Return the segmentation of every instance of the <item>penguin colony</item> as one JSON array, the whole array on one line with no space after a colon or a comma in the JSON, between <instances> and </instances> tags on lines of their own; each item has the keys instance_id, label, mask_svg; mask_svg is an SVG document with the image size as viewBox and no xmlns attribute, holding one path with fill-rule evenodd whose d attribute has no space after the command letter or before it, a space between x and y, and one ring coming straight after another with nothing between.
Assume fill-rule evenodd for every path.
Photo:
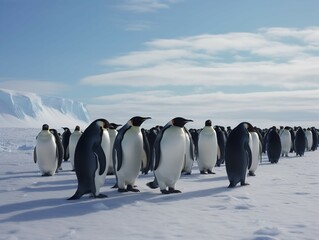
<instances>
[{"instance_id":1,"label":"penguin colony","mask_svg":"<svg viewBox=\"0 0 319 240\"><path fill-rule=\"evenodd\" d=\"M43 176L52 176L62 170L62 161L70 160L72 168L75 173L78 184L76 191L68 200L80 199L85 194L89 194L95 198L103 198L108 196L100 193L100 189L104 184L107 175L113 175L116 180L114 187L119 192L140 192L135 183L139 175L152 173L154 177L153 181L147 183L148 187L154 189L158 188L162 194L181 193L175 186L182 174L190 175L195 161L201 174L215 174L213 169L224 164L229 182L228 188L232 188L239 184L243 186L247 185L246 176L255 176L258 166L262 160L262 154L267 155L270 164L278 164L280 157L288 157L293 155L302 157L306 151L316 151L318 146L319 130L314 127L305 129L300 127L286 127L263 129L253 126L248 122L242 122L234 128L213 125L211 120L206 120L202 129L187 129L187 123L193 120L177 117L172 119L164 126L156 126L149 129L142 128L142 124L152 118L148 117L134 116L125 124L110 123L105 119L98 119L94 121L83 131L77 125L72 133L68 127L61 127L64 131L61 136L56 129L51 129L45 123L36 138L36 145L34 149L34 160Z\"/></svg>"}]
</instances>

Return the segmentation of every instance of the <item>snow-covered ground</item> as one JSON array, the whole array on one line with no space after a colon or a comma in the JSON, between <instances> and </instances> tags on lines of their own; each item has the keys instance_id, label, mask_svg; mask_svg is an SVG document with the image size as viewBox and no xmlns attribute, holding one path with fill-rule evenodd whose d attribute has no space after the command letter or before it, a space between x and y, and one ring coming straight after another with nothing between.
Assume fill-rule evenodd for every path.
<instances>
[{"instance_id":1,"label":"snow-covered ground","mask_svg":"<svg viewBox=\"0 0 319 240\"><path fill-rule=\"evenodd\" d=\"M93 199L86 195L76 201L65 200L74 194L77 184L75 173L70 171L71 167L69 162L63 162L63 171L52 177L42 177L36 164L34 164L32 152L39 129L21 129L1 128L0 133L0 152L1 156L0 175L0 239L98 239L252 239L256 240L277 239L318 239L319 233L319 151L305 153L305 157L296 157L293 153L287 158L280 158L279 163L275 165L269 164L267 157L263 155L263 163L259 165L255 177L247 177L248 186L231 189L227 188L229 184L224 166L215 169L216 175L200 175L198 169L194 166L192 175L182 177L177 183L177 189L182 190L181 194L162 195L158 189L149 189L145 184L153 178L152 174L139 176L136 183L141 193L119 193L110 187L115 183L114 176L107 176L105 186L100 190L109 197L105 199Z\"/></svg>"}]
</instances>

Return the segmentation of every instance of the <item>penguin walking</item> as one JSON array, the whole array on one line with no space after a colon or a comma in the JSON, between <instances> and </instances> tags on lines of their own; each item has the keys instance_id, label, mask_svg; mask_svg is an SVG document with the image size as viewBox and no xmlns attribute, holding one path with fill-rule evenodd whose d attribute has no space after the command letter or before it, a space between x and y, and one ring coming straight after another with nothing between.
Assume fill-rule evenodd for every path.
<instances>
[{"instance_id":1,"label":"penguin walking","mask_svg":"<svg viewBox=\"0 0 319 240\"><path fill-rule=\"evenodd\" d=\"M245 182L247 171L251 167L252 161L252 155L251 150L249 144L249 132L254 131L253 127L250 123L246 122L242 122L230 132L226 143L225 156L225 165L228 178L230 183L228 187L233 189L239 182L242 186L249 184Z\"/></svg>"},{"instance_id":2,"label":"penguin walking","mask_svg":"<svg viewBox=\"0 0 319 240\"><path fill-rule=\"evenodd\" d=\"M61 127L65 130L64 131L62 134L62 142L64 150L64 158L63 156L64 161L68 161L69 157L69 141L71 133L70 129L67 127Z\"/></svg>"},{"instance_id":3,"label":"penguin walking","mask_svg":"<svg viewBox=\"0 0 319 240\"><path fill-rule=\"evenodd\" d=\"M199 134L198 145L198 153L197 160L199 169L201 174L214 174L213 169L215 166L217 161L219 149L218 144L216 132L212 126L212 124L211 120L206 120L205 125Z\"/></svg>"},{"instance_id":4,"label":"penguin walking","mask_svg":"<svg viewBox=\"0 0 319 240\"><path fill-rule=\"evenodd\" d=\"M145 154L143 137L141 130L141 124L146 120L152 118L148 117L143 117L137 116L132 118L119 130L114 142L113 153L113 163L115 170L117 181L118 192L125 192L130 191L135 192L139 192L138 188L134 188L135 182L139 174L142 164L143 154Z\"/></svg>"},{"instance_id":5,"label":"penguin walking","mask_svg":"<svg viewBox=\"0 0 319 240\"><path fill-rule=\"evenodd\" d=\"M59 170L62 170L62 162L64 154L64 151L61 139L56 129L50 129L50 131L54 136L58 154L58 165L56 171L57 174Z\"/></svg>"},{"instance_id":6,"label":"penguin walking","mask_svg":"<svg viewBox=\"0 0 319 240\"><path fill-rule=\"evenodd\" d=\"M288 157L288 155L291 149L291 144L292 146L291 140L290 127L286 127L281 131L280 136L281 145L282 147L281 152L281 156L284 157Z\"/></svg>"},{"instance_id":7,"label":"penguin walking","mask_svg":"<svg viewBox=\"0 0 319 240\"><path fill-rule=\"evenodd\" d=\"M259 136L257 132L249 132L250 138L250 145L252 157L252 162L248 172L249 176L253 176L257 175L255 173L259 165L260 159L261 161L262 147L261 142Z\"/></svg>"},{"instance_id":8,"label":"penguin walking","mask_svg":"<svg viewBox=\"0 0 319 240\"><path fill-rule=\"evenodd\" d=\"M267 137L267 150L266 148L268 158L271 163L278 163L279 159L281 155L281 150L282 148L279 133L278 135L277 130L275 126L274 125L271 129L270 127Z\"/></svg>"},{"instance_id":9,"label":"penguin walking","mask_svg":"<svg viewBox=\"0 0 319 240\"><path fill-rule=\"evenodd\" d=\"M40 132L37 136L36 141L36 145L34 149L34 161L38 166L43 177L44 176L53 176L55 173L58 166L58 150L56 144L54 135L49 131L49 127L48 124L44 124L41 131Z\"/></svg>"},{"instance_id":10,"label":"penguin walking","mask_svg":"<svg viewBox=\"0 0 319 240\"><path fill-rule=\"evenodd\" d=\"M107 175L113 175L115 171L114 172L114 168L112 158L112 153L115 139L118 133L117 128L122 125L114 123L110 123L109 129L108 129L110 141L110 151L111 149L110 156L110 160Z\"/></svg>"},{"instance_id":11,"label":"penguin walking","mask_svg":"<svg viewBox=\"0 0 319 240\"><path fill-rule=\"evenodd\" d=\"M146 184L150 187L153 188L159 187L162 194L179 193L182 192L175 189L176 182L177 182L181 175L181 172L184 165L186 150L186 134L184 130L184 126L187 122L191 122L194 120L190 120L180 117L176 117L167 123L161 130L158 134L154 143L155 159L154 173L155 177L154 181Z\"/></svg>"},{"instance_id":12,"label":"penguin walking","mask_svg":"<svg viewBox=\"0 0 319 240\"><path fill-rule=\"evenodd\" d=\"M105 154L101 144L102 142L103 130L109 126L109 122L104 119L97 119L90 124L84 131L79 139L75 150L74 161L74 165L77 179L78 183L77 189L74 195L67 200L75 200L81 198L85 194L91 193L94 198L103 198L108 196L100 193L100 189L103 185L105 180L105 174L106 168L108 164L107 161L108 159Z\"/></svg>"},{"instance_id":13,"label":"penguin walking","mask_svg":"<svg viewBox=\"0 0 319 240\"><path fill-rule=\"evenodd\" d=\"M80 126L76 126L73 132L71 133L69 141L69 157L71 165L72 171L75 171L74 164L74 158L76 146L78 141L82 134L81 129L80 131Z\"/></svg>"},{"instance_id":14,"label":"penguin walking","mask_svg":"<svg viewBox=\"0 0 319 240\"><path fill-rule=\"evenodd\" d=\"M294 147L296 154L296 156L303 156L306 148L306 136L304 130L300 127L298 127L295 136L294 143Z\"/></svg>"}]
</instances>

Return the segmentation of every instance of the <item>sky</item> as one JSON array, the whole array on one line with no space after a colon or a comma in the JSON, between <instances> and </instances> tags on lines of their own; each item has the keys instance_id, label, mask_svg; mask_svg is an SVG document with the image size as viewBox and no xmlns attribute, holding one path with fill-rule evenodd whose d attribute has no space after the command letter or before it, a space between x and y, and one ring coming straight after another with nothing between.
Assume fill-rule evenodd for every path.
<instances>
[{"instance_id":1,"label":"sky","mask_svg":"<svg viewBox=\"0 0 319 240\"><path fill-rule=\"evenodd\" d=\"M139 115L152 117L147 126L164 125L173 117L180 116L194 120L191 126L202 127L206 119L211 119L213 124L234 126L244 120L263 127L275 125L315 125L319 117L319 23L318 12L319 2L315 0L236 0L231 1L199 0L97 0L90 1L79 0L0 0L0 88L32 92L42 95L51 95L82 101L87 107L92 119L103 117L112 122L124 123L133 116Z\"/></svg>"}]
</instances>

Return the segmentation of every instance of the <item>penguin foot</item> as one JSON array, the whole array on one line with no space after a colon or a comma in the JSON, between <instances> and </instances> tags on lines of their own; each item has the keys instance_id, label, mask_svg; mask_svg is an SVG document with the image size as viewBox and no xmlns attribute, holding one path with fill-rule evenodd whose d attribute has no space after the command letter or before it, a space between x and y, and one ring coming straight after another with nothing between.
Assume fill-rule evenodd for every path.
<instances>
[{"instance_id":1,"label":"penguin foot","mask_svg":"<svg viewBox=\"0 0 319 240\"><path fill-rule=\"evenodd\" d=\"M162 192L160 193L165 194L169 194L171 193L167 190L165 189L160 191Z\"/></svg>"},{"instance_id":2,"label":"penguin foot","mask_svg":"<svg viewBox=\"0 0 319 240\"><path fill-rule=\"evenodd\" d=\"M230 183L228 187L229 188L234 188L236 185L237 184L231 183Z\"/></svg>"},{"instance_id":3,"label":"penguin foot","mask_svg":"<svg viewBox=\"0 0 319 240\"><path fill-rule=\"evenodd\" d=\"M158 188L158 185L153 181L151 182L146 183L146 185L152 189L154 189Z\"/></svg>"},{"instance_id":4,"label":"penguin foot","mask_svg":"<svg viewBox=\"0 0 319 240\"><path fill-rule=\"evenodd\" d=\"M50 173L43 173L42 175L43 177L52 176L52 174Z\"/></svg>"},{"instance_id":5,"label":"penguin foot","mask_svg":"<svg viewBox=\"0 0 319 240\"><path fill-rule=\"evenodd\" d=\"M119 188L118 187L118 192L123 193L124 192L128 192L128 190L127 189Z\"/></svg>"},{"instance_id":6,"label":"penguin foot","mask_svg":"<svg viewBox=\"0 0 319 240\"><path fill-rule=\"evenodd\" d=\"M203 170L199 172L201 173L199 174L207 174L207 172Z\"/></svg>"},{"instance_id":7,"label":"penguin foot","mask_svg":"<svg viewBox=\"0 0 319 240\"><path fill-rule=\"evenodd\" d=\"M248 175L251 176L256 176L256 174L254 172L250 171L249 171Z\"/></svg>"},{"instance_id":8,"label":"penguin foot","mask_svg":"<svg viewBox=\"0 0 319 240\"><path fill-rule=\"evenodd\" d=\"M128 185L127 187L127 191L134 192L141 192L137 189L132 187L132 185ZM134 185L134 187L135 187L135 186Z\"/></svg>"},{"instance_id":9,"label":"penguin foot","mask_svg":"<svg viewBox=\"0 0 319 240\"><path fill-rule=\"evenodd\" d=\"M208 170L207 173L210 174L215 174L217 173L210 171L212 170Z\"/></svg>"},{"instance_id":10,"label":"penguin foot","mask_svg":"<svg viewBox=\"0 0 319 240\"><path fill-rule=\"evenodd\" d=\"M118 184L116 183L115 182L114 186L110 187L113 188L111 189L118 188Z\"/></svg>"},{"instance_id":11,"label":"penguin foot","mask_svg":"<svg viewBox=\"0 0 319 240\"><path fill-rule=\"evenodd\" d=\"M249 183L243 182L241 182L241 186L245 186L249 185Z\"/></svg>"},{"instance_id":12,"label":"penguin foot","mask_svg":"<svg viewBox=\"0 0 319 240\"><path fill-rule=\"evenodd\" d=\"M184 172L183 175L191 175L191 172Z\"/></svg>"},{"instance_id":13,"label":"penguin foot","mask_svg":"<svg viewBox=\"0 0 319 240\"><path fill-rule=\"evenodd\" d=\"M169 191L168 189L169 193L181 193L181 191L179 190L177 190L173 188L169 187Z\"/></svg>"},{"instance_id":14,"label":"penguin foot","mask_svg":"<svg viewBox=\"0 0 319 240\"><path fill-rule=\"evenodd\" d=\"M92 196L95 198L107 198L108 196L104 194L100 194L96 196Z\"/></svg>"}]
</instances>

